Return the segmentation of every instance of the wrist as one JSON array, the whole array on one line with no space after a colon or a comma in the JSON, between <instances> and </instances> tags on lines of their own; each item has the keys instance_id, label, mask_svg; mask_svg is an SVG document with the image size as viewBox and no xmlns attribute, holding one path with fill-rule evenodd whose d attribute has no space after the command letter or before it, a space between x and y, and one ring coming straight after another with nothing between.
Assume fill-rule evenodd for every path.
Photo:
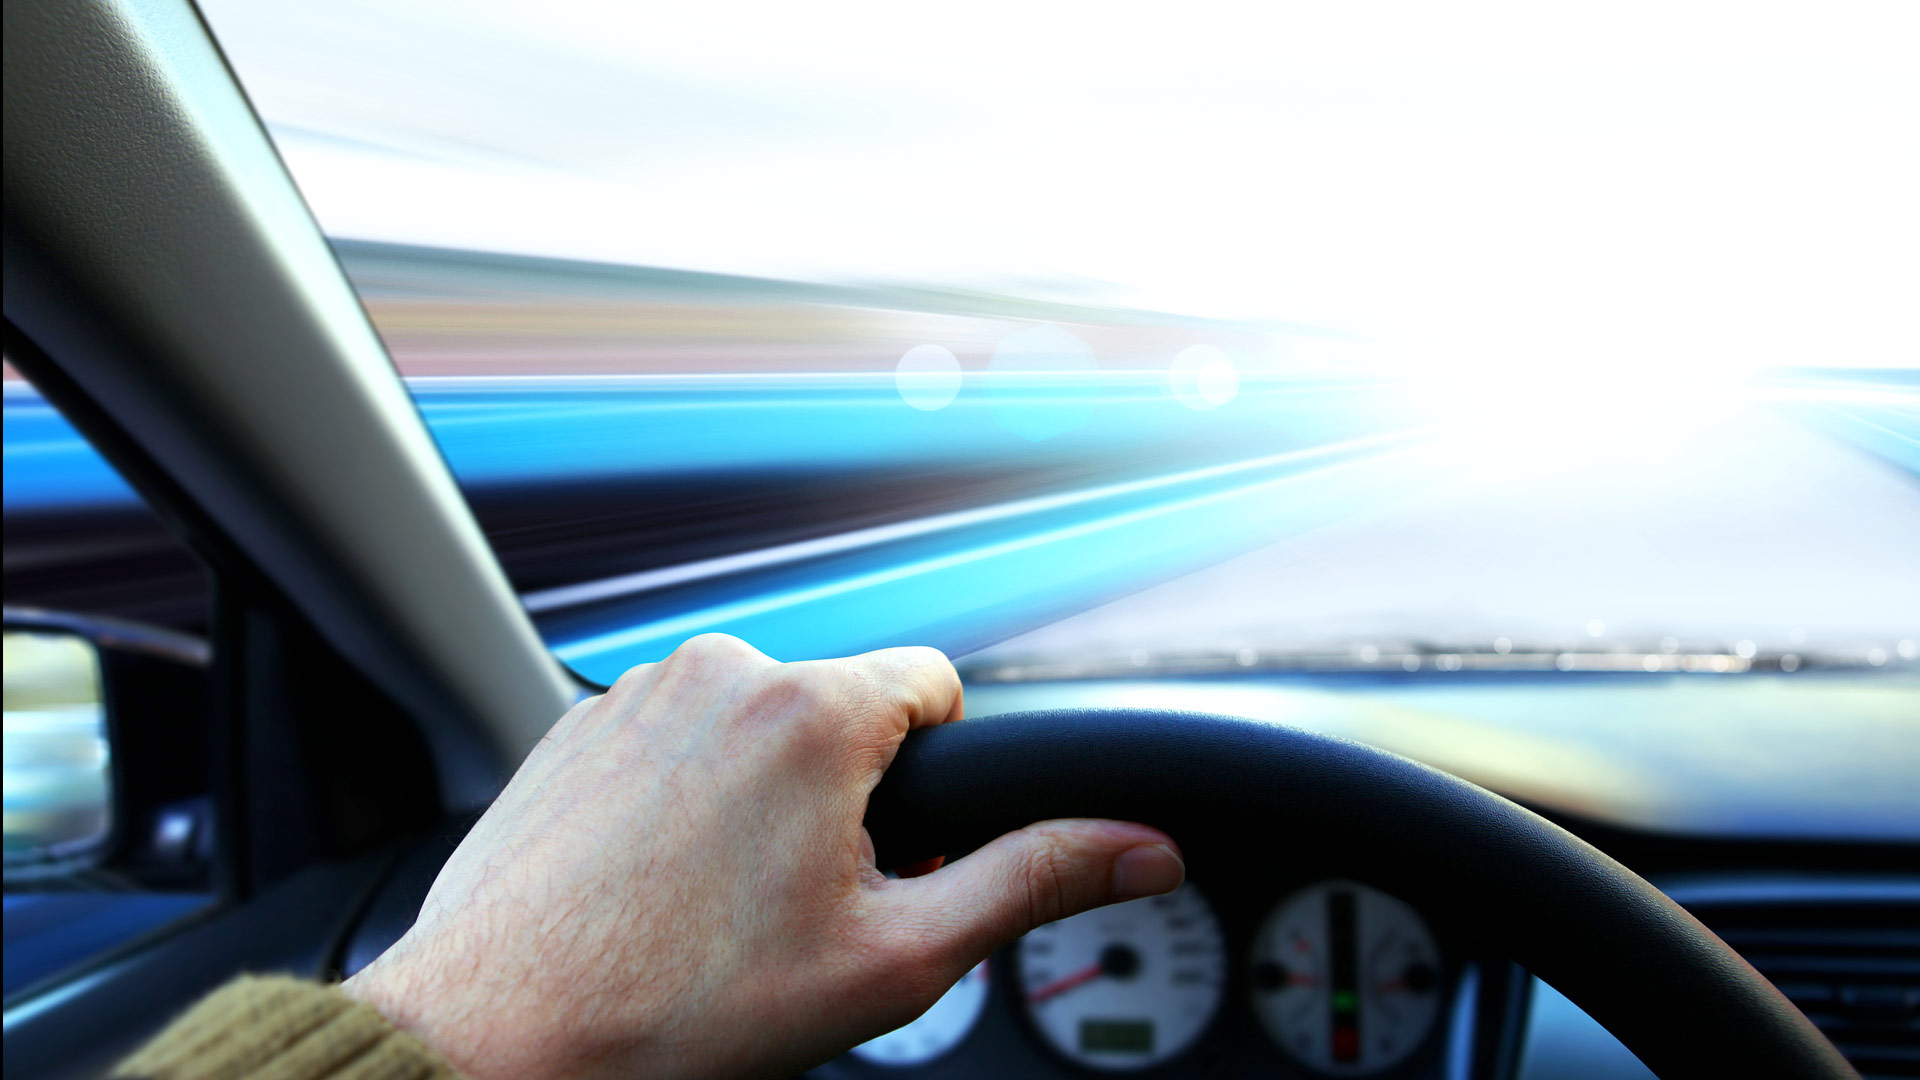
<instances>
[{"instance_id":1,"label":"wrist","mask_svg":"<svg viewBox=\"0 0 1920 1080\"><path fill-rule=\"evenodd\" d=\"M390 1024L429 1047L470 1080L543 1080L580 1074L582 1057L591 1057L594 1039L545 1009L554 996L519 980L504 981L474 967L476 954L455 949L447 952L405 937L375 961L340 985L341 992L376 1009Z\"/></svg>"},{"instance_id":2,"label":"wrist","mask_svg":"<svg viewBox=\"0 0 1920 1080\"><path fill-rule=\"evenodd\" d=\"M435 985L440 980L414 978L413 968L402 955L404 941L338 986L343 994L376 1010L388 1023L429 1047L463 1075L478 1080L487 1074L484 1059L466 1036L457 1003L447 999L444 985Z\"/></svg>"}]
</instances>

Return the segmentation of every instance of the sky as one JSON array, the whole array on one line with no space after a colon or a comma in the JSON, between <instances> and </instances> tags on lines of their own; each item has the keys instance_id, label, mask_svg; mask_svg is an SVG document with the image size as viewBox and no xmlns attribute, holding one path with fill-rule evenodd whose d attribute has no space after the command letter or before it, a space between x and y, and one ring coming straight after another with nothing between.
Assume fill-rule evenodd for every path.
<instances>
[{"instance_id":1,"label":"sky","mask_svg":"<svg viewBox=\"0 0 1920 1080\"><path fill-rule=\"evenodd\" d=\"M1770 364L1913 366L1920 357L1920 199L1920 66L1910 62L1920 14L1914 4L1610 4L1574 14L1535 5L843 5L510 3L365 0L316 5L268 0L204 0L202 7L326 231L343 236L813 280L913 281L1137 304L1197 315L1304 322L1357 332L1430 368L1531 369L1545 365L1708 378Z\"/></svg>"}]
</instances>

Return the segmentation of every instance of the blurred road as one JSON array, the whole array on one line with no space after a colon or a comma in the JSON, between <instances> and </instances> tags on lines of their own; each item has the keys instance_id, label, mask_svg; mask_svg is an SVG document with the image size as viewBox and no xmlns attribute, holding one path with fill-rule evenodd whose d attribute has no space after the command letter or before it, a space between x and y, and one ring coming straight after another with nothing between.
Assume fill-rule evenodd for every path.
<instances>
[{"instance_id":1,"label":"blurred road","mask_svg":"<svg viewBox=\"0 0 1920 1080\"><path fill-rule=\"evenodd\" d=\"M982 664L1029 655L1113 657L1138 649L1183 652L1402 645L1487 649L1498 637L1549 650L1657 643L1669 635L1688 646L1727 652L1743 640L1759 651L1837 651L1862 657L1878 646L1891 661L1901 640L1920 641L1920 476L1808 428L1775 410L1755 406L1735 411L1673 443L1652 446L1630 440L1599 444L1566 461L1466 456L1418 494L1260 549L1005 642L975 659Z\"/></svg>"},{"instance_id":2,"label":"blurred road","mask_svg":"<svg viewBox=\"0 0 1920 1080\"><path fill-rule=\"evenodd\" d=\"M1394 387L1310 379L1249 379L1231 409L1200 413L1168 397L1160 372L968 373L968 390L937 413L906 406L891 375L413 379L421 409L514 581L563 655L593 676L608 678L704 628L731 628L788 657L850 651L914 636L960 652L1054 617L1367 505L1419 475L1414 465L1381 466L1413 438ZM186 623L196 577L104 464L47 406L22 387L7 395L7 581L10 600ZM1038 416L1057 432L1036 442L1026 418ZM698 565L665 581L633 576ZM748 596L775 597L747 613L737 603Z\"/></svg>"},{"instance_id":3,"label":"blurred road","mask_svg":"<svg viewBox=\"0 0 1920 1080\"><path fill-rule=\"evenodd\" d=\"M1598 621L1616 632L1771 639L1790 630L1913 635L1915 522L1912 496L1920 469L1920 371L1807 369L1715 393L1749 403L1666 440L1630 427L1567 429L1537 407L1566 409L1565 388L1410 381L1375 368L1340 337L1306 327L1234 325L1149 311L897 286L825 285L340 241L338 251L509 575L555 650L589 677L607 679L698 631L728 629L787 659L919 641L961 654L1158 585L1158 591L1018 644L1157 637L1278 643L1379 635L1567 637ZM193 629L205 624L205 577L91 449L26 385L9 380L5 398L5 585L9 603L109 614ZM908 405L892 368L904 350L934 341L951 345L955 394L931 408ZM1236 378L1218 407L1180 395L1167 366L1190 343L1205 343ZM1060 354L1006 358L996 346L1040 332L1064 344ZM1664 403L1669 387L1633 385L1625 406Z\"/></svg>"}]
</instances>

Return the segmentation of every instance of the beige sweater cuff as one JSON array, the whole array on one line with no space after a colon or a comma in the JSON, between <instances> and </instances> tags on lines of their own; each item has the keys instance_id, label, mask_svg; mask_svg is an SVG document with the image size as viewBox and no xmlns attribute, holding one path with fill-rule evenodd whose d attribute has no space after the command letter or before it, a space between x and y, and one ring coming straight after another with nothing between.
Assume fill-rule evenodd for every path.
<instances>
[{"instance_id":1,"label":"beige sweater cuff","mask_svg":"<svg viewBox=\"0 0 1920 1080\"><path fill-rule=\"evenodd\" d=\"M459 1076L452 1068L417 1039L394 1028L377 1010L331 986L284 976L240 976L208 996L114 1069L112 1076L176 1080L433 1080Z\"/></svg>"}]
</instances>

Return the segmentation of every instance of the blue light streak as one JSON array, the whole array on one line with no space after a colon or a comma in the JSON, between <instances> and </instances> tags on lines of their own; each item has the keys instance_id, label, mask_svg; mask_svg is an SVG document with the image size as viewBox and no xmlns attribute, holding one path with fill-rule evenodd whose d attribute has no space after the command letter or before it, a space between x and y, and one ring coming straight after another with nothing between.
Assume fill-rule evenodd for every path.
<instances>
[{"instance_id":1,"label":"blue light streak","mask_svg":"<svg viewBox=\"0 0 1920 1080\"><path fill-rule=\"evenodd\" d=\"M1765 393L1803 423L1855 445L1920 477L1920 368L1901 369L1795 369L1781 372L1766 383Z\"/></svg>"},{"instance_id":2,"label":"blue light streak","mask_svg":"<svg viewBox=\"0 0 1920 1080\"><path fill-rule=\"evenodd\" d=\"M1422 477L1421 446L1400 440L1322 456L1303 456L1227 484L1189 483L1137 492L1012 522L997 522L758 575L746 575L727 590L736 596L715 604L704 591L684 600L646 596L548 622L547 633L559 656L587 676L603 680L636 664L659 659L690 635L718 630L740 636L776 658L789 660L845 654L902 643L931 644L955 655L1327 522L1405 492Z\"/></svg>"},{"instance_id":3,"label":"blue light streak","mask_svg":"<svg viewBox=\"0 0 1920 1080\"><path fill-rule=\"evenodd\" d=\"M951 405L931 413L907 406L887 372L412 379L416 400L452 469L469 492L510 493L586 481L667 480L681 485L884 472L920 476L936 487L947 470L995 468L1014 478L988 502L782 543L741 546L706 558L539 590L524 599L550 645L588 679L608 682L629 665L659 659L689 635L716 630L735 633L782 660L834 655L897 644L931 644L957 655L1395 498L1434 479L1438 456L1415 392L1396 382L1249 374L1231 404L1203 413L1179 405L1160 371L971 372ZM61 514L133 506L134 494L31 389L12 383L5 397L6 513ZM1920 375L1910 372L1785 372L1761 390L1802 419L1920 475ZM1018 411L1068 408L1088 421L1037 443ZM1022 476L1098 464L1077 484L1022 488Z\"/></svg>"}]
</instances>

